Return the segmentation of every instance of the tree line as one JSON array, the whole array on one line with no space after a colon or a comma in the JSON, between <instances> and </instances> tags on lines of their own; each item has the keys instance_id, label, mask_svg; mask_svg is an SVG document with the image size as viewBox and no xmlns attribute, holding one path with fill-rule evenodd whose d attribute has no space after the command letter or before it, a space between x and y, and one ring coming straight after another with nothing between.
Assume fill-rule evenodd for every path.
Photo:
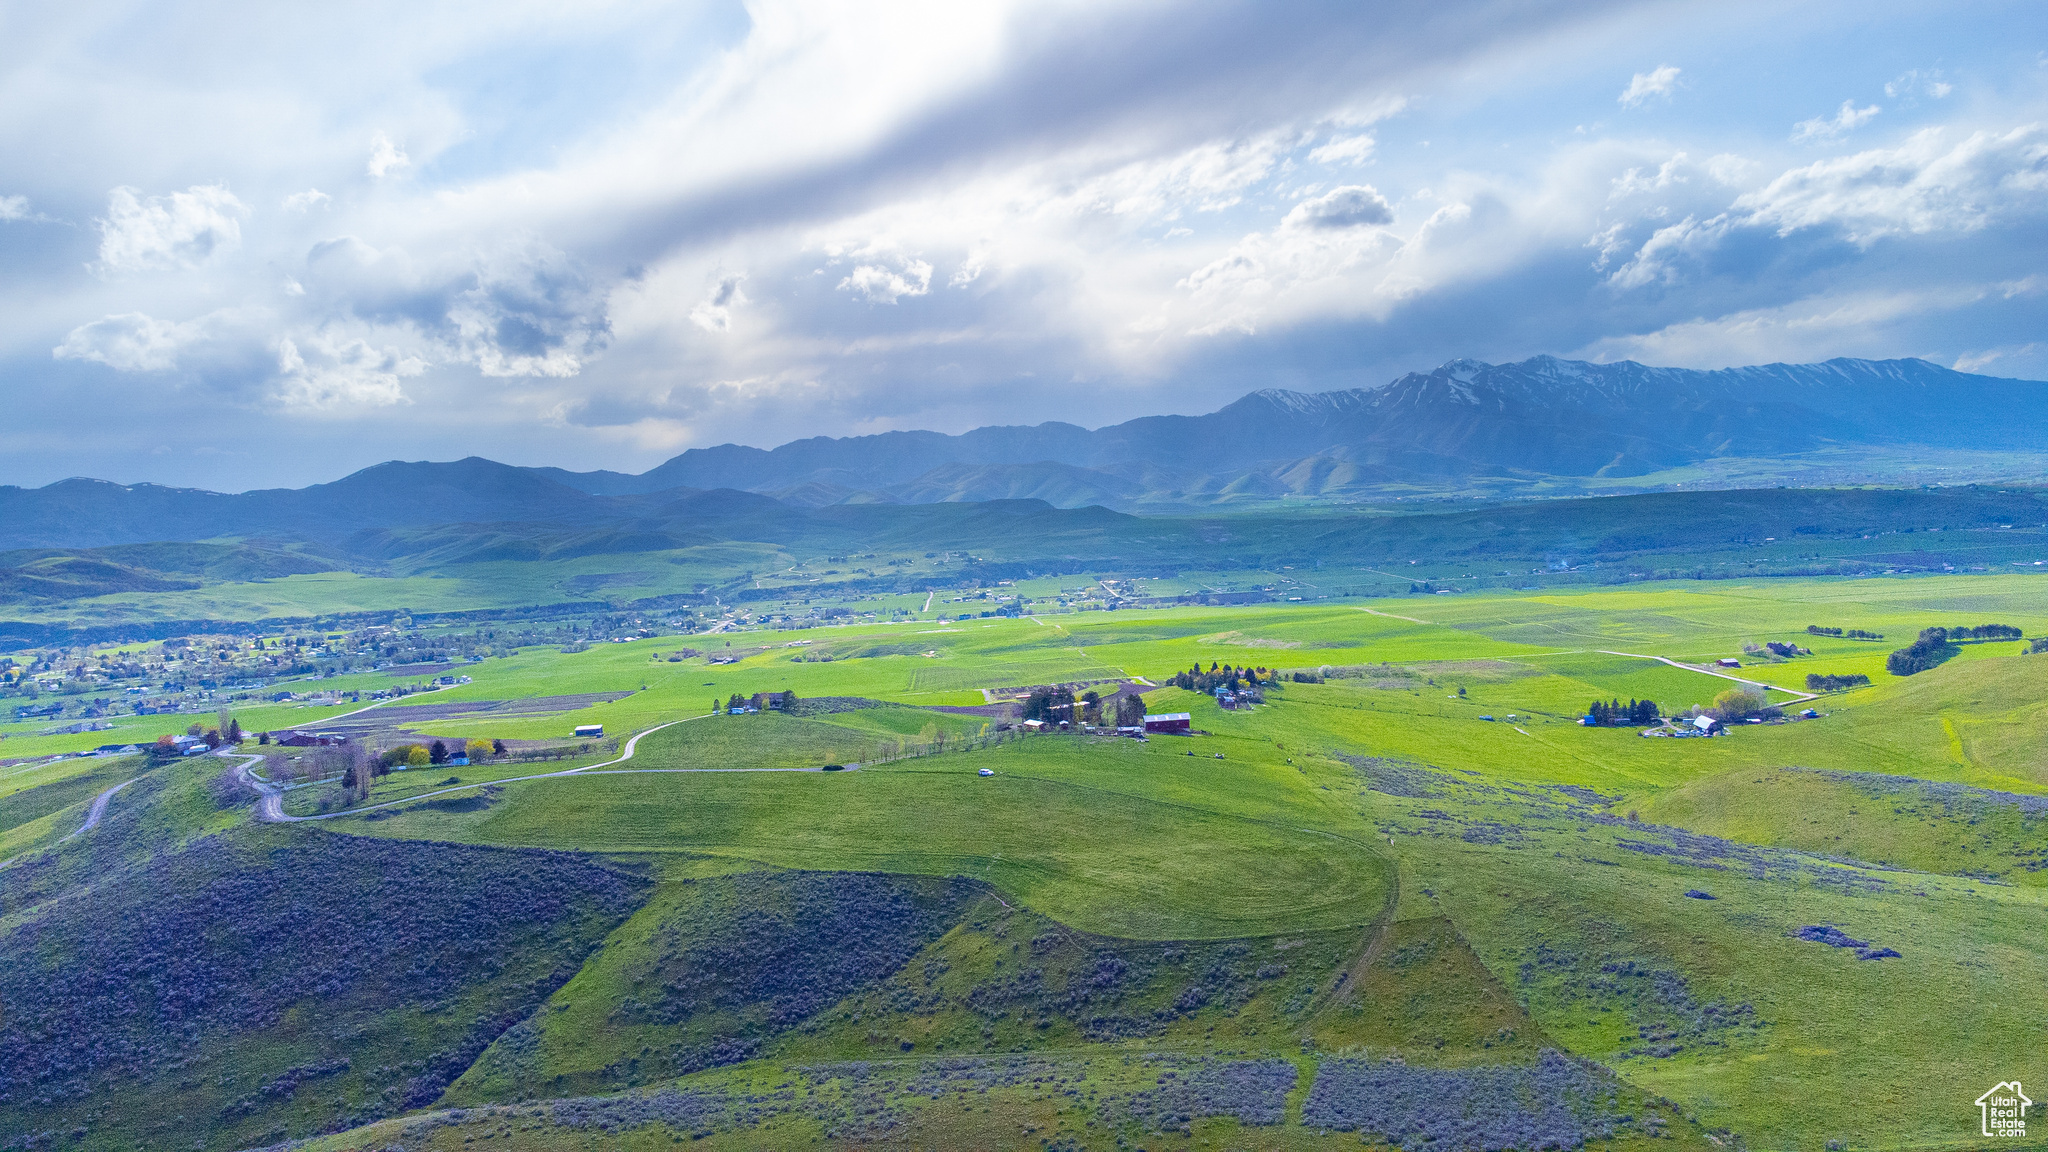
<instances>
[{"instance_id":1,"label":"tree line","mask_svg":"<svg viewBox=\"0 0 2048 1152\"><path fill-rule=\"evenodd\" d=\"M1908 676L1933 668L1956 654L1955 644L1962 641L1991 640L2017 640L2023 637L2022 629L2014 626L2001 624L1981 624L1976 626L1933 627L1922 630L1912 645L1889 653L1886 665L1887 671L1896 676Z\"/></svg>"},{"instance_id":2,"label":"tree line","mask_svg":"<svg viewBox=\"0 0 2048 1152\"><path fill-rule=\"evenodd\" d=\"M1189 670L1177 674L1168 682L1172 686L1211 694L1219 688L1235 691L1271 683L1275 674L1264 668L1221 666L1213 661L1206 672L1197 661Z\"/></svg>"}]
</instances>

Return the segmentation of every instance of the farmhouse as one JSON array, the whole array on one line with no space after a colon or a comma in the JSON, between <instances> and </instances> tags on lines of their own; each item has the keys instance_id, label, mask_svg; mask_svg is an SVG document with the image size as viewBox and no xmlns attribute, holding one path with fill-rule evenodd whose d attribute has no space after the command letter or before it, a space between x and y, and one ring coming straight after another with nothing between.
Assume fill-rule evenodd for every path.
<instances>
[{"instance_id":1,"label":"farmhouse","mask_svg":"<svg viewBox=\"0 0 2048 1152\"><path fill-rule=\"evenodd\" d=\"M1693 720L1692 724L1700 733L1709 734L1721 726L1721 722L1713 716L1701 715Z\"/></svg>"},{"instance_id":2,"label":"farmhouse","mask_svg":"<svg viewBox=\"0 0 2048 1152\"><path fill-rule=\"evenodd\" d=\"M1722 658L1716 661L1717 666L1727 668L1738 668L1742 666L1738 658Z\"/></svg>"},{"instance_id":3,"label":"farmhouse","mask_svg":"<svg viewBox=\"0 0 2048 1152\"><path fill-rule=\"evenodd\" d=\"M320 747L343 746L349 743L349 737L336 733L306 733L295 731L289 731L279 735L273 735L273 742L286 747Z\"/></svg>"},{"instance_id":4,"label":"farmhouse","mask_svg":"<svg viewBox=\"0 0 2048 1152\"><path fill-rule=\"evenodd\" d=\"M1149 714L1144 717L1144 731L1148 734L1188 734L1191 729L1191 713L1169 713L1167 714Z\"/></svg>"}]
</instances>

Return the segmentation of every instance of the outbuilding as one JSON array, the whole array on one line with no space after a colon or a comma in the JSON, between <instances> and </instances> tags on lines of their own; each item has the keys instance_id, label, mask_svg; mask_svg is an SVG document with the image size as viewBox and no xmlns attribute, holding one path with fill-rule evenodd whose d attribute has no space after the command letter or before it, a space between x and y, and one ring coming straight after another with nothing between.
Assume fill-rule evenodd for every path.
<instances>
[{"instance_id":1,"label":"outbuilding","mask_svg":"<svg viewBox=\"0 0 2048 1152\"><path fill-rule=\"evenodd\" d=\"M348 737L338 733L307 733L295 731L290 731L280 735L273 735L273 742L284 747L326 747L345 746L350 742Z\"/></svg>"},{"instance_id":2,"label":"outbuilding","mask_svg":"<svg viewBox=\"0 0 2048 1152\"><path fill-rule=\"evenodd\" d=\"M602 724L587 724L575 726L572 735L576 737L602 737L604 733Z\"/></svg>"},{"instance_id":3,"label":"outbuilding","mask_svg":"<svg viewBox=\"0 0 2048 1152\"><path fill-rule=\"evenodd\" d=\"M1188 734L1191 730L1191 713L1148 714L1144 718L1144 729L1147 734Z\"/></svg>"}]
</instances>

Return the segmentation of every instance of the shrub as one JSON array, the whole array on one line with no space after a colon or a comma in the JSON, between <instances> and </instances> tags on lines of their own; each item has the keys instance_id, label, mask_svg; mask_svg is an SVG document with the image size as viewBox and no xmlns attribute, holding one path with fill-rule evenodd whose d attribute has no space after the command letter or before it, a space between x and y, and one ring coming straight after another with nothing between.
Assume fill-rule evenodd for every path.
<instances>
[{"instance_id":1,"label":"shrub","mask_svg":"<svg viewBox=\"0 0 2048 1152\"><path fill-rule=\"evenodd\" d=\"M1534 1065L1434 1069L1360 1059L1335 1059L1322 1062L1303 1106L1302 1121L1310 1126L1360 1132L1411 1152L1477 1152L1496 1149L1576 1149L1591 1139L1608 1139L1633 1120L1612 1105L1617 1083L1610 1077L1547 1049Z\"/></svg>"},{"instance_id":2,"label":"shrub","mask_svg":"<svg viewBox=\"0 0 2048 1152\"><path fill-rule=\"evenodd\" d=\"M1809 674L1804 678L1807 690L1813 692L1827 692L1844 690L1870 684L1870 678L1864 674Z\"/></svg>"},{"instance_id":3,"label":"shrub","mask_svg":"<svg viewBox=\"0 0 2048 1152\"><path fill-rule=\"evenodd\" d=\"M885 980L955 924L982 889L971 881L915 879L860 873L771 872L694 881L690 910L655 936L646 969L648 987L620 1003L613 1018L629 1024L682 1025L691 1041L656 1058L643 1058L627 1079L637 1081L752 1058L763 1039L791 1028L852 993Z\"/></svg>"},{"instance_id":4,"label":"shrub","mask_svg":"<svg viewBox=\"0 0 2048 1152\"><path fill-rule=\"evenodd\" d=\"M1271 1058L1254 1060L1223 1061L1207 1060L1186 1069L1175 1068L1162 1072L1157 1088L1135 1092L1125 1107L1132 1118L1156 1130L1178 1129L1198 1118L1229 1116L1248 1126L1280 1125L1284 1118L1286 1097L1299 1078L1295 1065L1287 1059Z\"/></svg>"},{"instance_id":5,"label":"shrub","mask_svg":"<svg viewBox=\"0 0 2048 1152\"><path fill-rule=\"evenodd\" d=\"M155 1076L173 1062L207 1059L225 1043L272 1028L299 1004L321 1017L452 1003L472 990L491 986L510 965L557 975L492 993L493 1014L474 1025L447 1021L456 1046L410 1066L378 1069L409 1106L432 1099L497 1034L543 1000L640 901L644 880L569 853L505 850L248 828L195 842L36 910L0 936L0 952L16 960L0 967L0 1124L15 1128L25 1108L32 1115L70 1099L104 1112L106 1092L171 1090ZM286 1049L263 1076L284 1076L298 1054ZM276 1104L262 1093L243 1116Z\"/></svg>"}]
</instances>

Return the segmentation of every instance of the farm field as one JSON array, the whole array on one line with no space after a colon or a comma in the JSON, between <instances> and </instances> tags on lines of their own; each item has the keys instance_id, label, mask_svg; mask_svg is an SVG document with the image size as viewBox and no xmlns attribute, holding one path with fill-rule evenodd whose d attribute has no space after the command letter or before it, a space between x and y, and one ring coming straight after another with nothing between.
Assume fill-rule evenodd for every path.
<instances>
[{"instance_id":1,"label":"farm field","mask_svg":"<svg viewBox=\"0 0 2048 1152\"><path fill-rule=\"evenodd\" d=\"M1975 1097L2001 1080L2041 1079L2037 1021L2048 1012L2048 658L2011 639L1952 644L1928 671L1892 676L1884 657L1929 627L1997 623L2048 636L2048 585L2029 575L1731 581L755 630L517 651L463 667L473 682L380 705L375 741L476 738L561 745L568 758L394 771L332 819L259 826L222 757L66 759L0 773L0 897L0 935L13 955L176 956L149 989L201 970L263 974L262 1013L195 1008L153 990L140 1010L207 1041L189 1072L102 1061L84 1075L22 1064L0 1138L79 1128L82 1147L247 1146L303 1137L313 1149L850 1146L1412 1148L1977 1148ZM1147 711L1191 713L1191 736L1021 735L1004 709L1029 686L1062 682L1143 692ZM1649 700L1674 717L1748 683L1787 714L1695 739L1579 723L1591 702ZM553 895L491 931L504 964L436 977L462 949L457 911L424 897L439 877L495 894L532 882ZM341 940L423 984L401 990L368 970L325 993L260 960L313 934L335 901ZM154 941L197 913L173 904L119 932L97 925L161 873L233 904L232 928L164 953ZM58 986L15 981L5 992L0 1051L58 1020L109 1052L125 1042ZM1210 666L1264 670L1261 703L1235 709L1169 680ZM318 877L374 858L395 882L389 893ZM100 828L68 841L94 794L129 778ZM790 712L726 713L731 696L795 692ZM1808 673L1869 675L1869 686L1807 698ZM1808 625L1883 633L1882 643L1809 633ZM327 995L340 1007L333 1027L310 1023ZM1784 658L1745 649L1773 641L1808 651ZM587 753L568 733L602 723Z\"/></svg>"}]
</instances>

